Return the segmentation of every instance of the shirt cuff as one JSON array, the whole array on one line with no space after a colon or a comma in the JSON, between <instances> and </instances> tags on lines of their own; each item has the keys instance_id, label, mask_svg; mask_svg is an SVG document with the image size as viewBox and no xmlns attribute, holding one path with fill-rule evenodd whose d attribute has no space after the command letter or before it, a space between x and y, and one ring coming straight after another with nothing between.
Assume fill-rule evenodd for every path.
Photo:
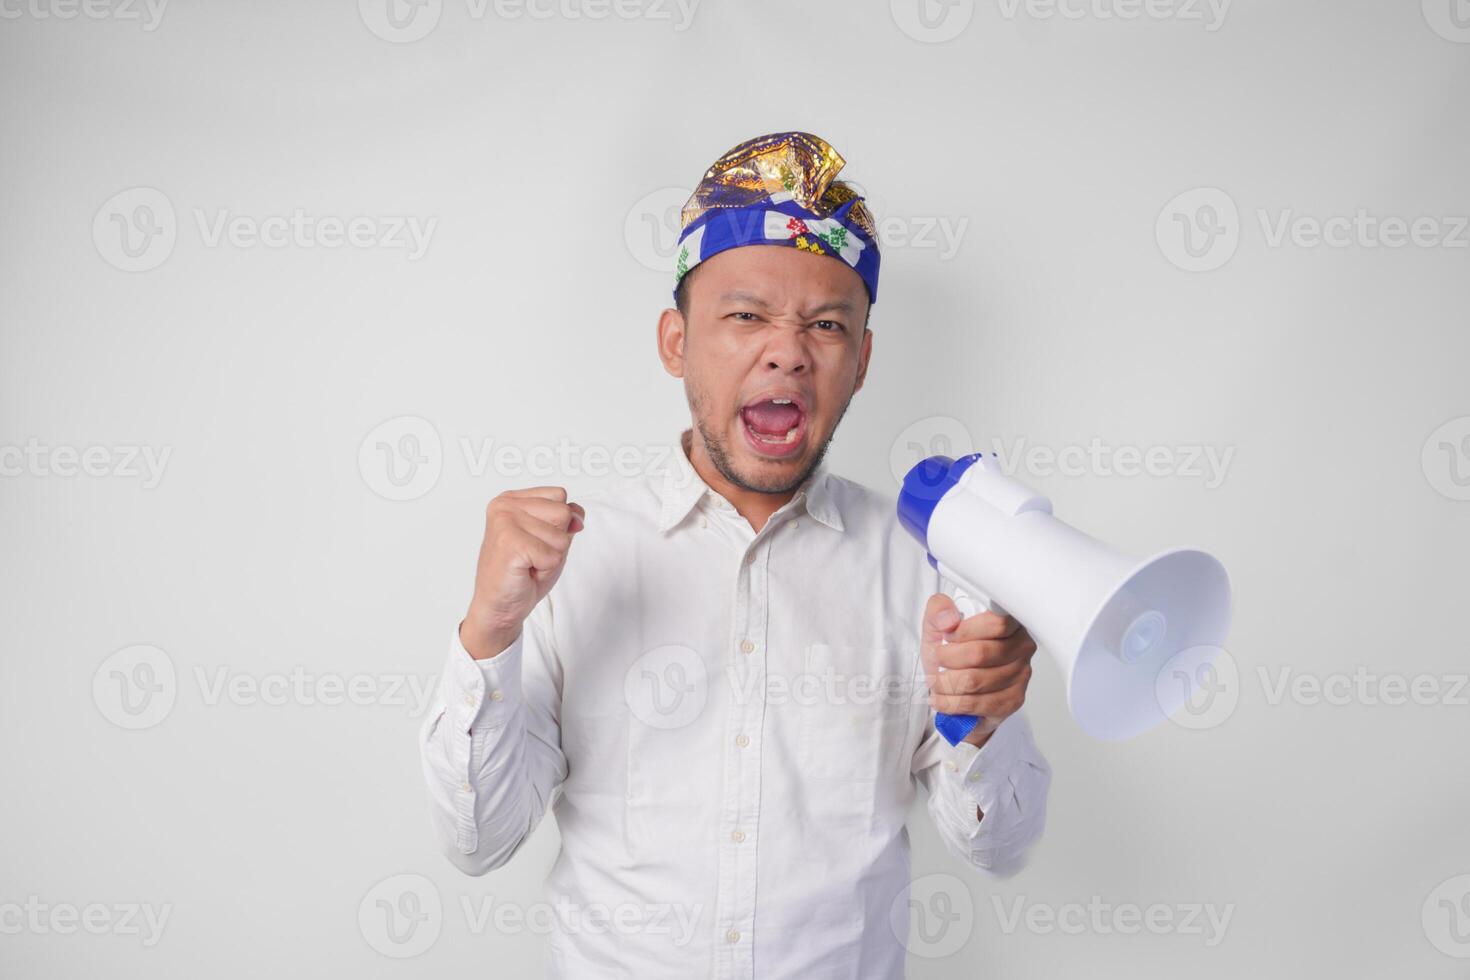
<instances>
[{"instance_id":1,"label":"shirt cuff","mask_svg":"<svg viewBox=\"0 0 1470 980\"><path fill-rule=\"evenodd\" d=\"M496 656L482 660L475 660L462 645L457 625L452 631L448 661L441 676L440 693L447 712L457 730L468 733L473 729L493 729L502 727L513 714L521 694L521 665L525 633L524 628L511 645Z\"/></svg>"},{"instance_id":2,"label":"shirt cuff","mask_svg":"<svg viewBox=\"0 0 1470 980\"><path fill-rule=\"evenodd\" d=\"M1010 775L1016 766L1023 764L1022 751L1024 736L1020 723L1013 716L1002 721L982 747L963 741L952 748L951 764L945 766L946 772L959 789L962 797L989 816L1011 791Z\"/></svg>"}]
</instances>

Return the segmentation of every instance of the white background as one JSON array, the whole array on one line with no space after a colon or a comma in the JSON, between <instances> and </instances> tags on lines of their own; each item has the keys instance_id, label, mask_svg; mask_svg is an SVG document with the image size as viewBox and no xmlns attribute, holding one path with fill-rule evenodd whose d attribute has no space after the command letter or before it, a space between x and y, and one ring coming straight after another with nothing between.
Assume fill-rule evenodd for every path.
<instances>
[{"instance_id":1,"label":"white background","mask_svg":"<svg viewBox=\"0 0 1470 980\"><path fill-rule=\"evenodd\" d=\"M989 881L946 856L920 814L914 822L914 873L964 911L943 948L914 941L913 978L1470 976L1470 860L1466 608L1470 473L1466 245L1470 8L1460 0L1414 2L1085 2L701 3L687 16L672 0L484 6L453 0L386 15L385 1L111 6L0 2L0 533L0 664L0 974L11 977L538 975L542 938L471 926L461 902L535 903L558 841L552 819L513 864L481 879L462 878L434 850L418 766L412 685L429 684L467 599L485 501L512 485L597 483L582 470L547 479L474 463L462 446L640 447L670 441L688 421L680 386L657 365L653 325L668 296L676 208L705 167L728 146L763 132L805 128L835 143L886 229L872 368L831 449L834 470L888 492L915 448L1167 447L1173 464L1130 476L1093 463L1061 472L1036 455L1018 469L1070 522L1139 554L1182 543L1214 551L1231 571L1236 603L1229 674L1182 721L1121 746L1086 741L1066 713L1056 668L1038 669L1029 712L1055 775L1047 835L1024 873ZM371 244L330 247L306 233L275 247L211 236L221 216L252 227L299 210L308 228L365 217ZM442 903L409 959L372 922L403 876ZM278 705L215 685L297 672L366 685L369 704L322 704L310 685ZM50 907L167 906L166 926L152 946L119 921L62 935ZM1088 904L1166 906L1176 929L1123 935L1108 916L1065 931L1045 919ZM1308 224L1362 213L1373 221L1432 218L1415 241L1366 220L1333 245L1313 241ZM378 241L397 217L433 226L423 255ZM418 435L419 480L395 487L377 443L412 451ZM145 680L154 668L152 716L127 713L120 679ZM1176 928L1192 904L1230 911L1227 930ZM1424 676L1438 703L1383 703ZM1347 694L1330 699L1291 692L1298 676ZM130 448L169 454L154 480ZM1215 474L1188 456L1207 447L1229 463Z\"/></svg>"}]
</instances>

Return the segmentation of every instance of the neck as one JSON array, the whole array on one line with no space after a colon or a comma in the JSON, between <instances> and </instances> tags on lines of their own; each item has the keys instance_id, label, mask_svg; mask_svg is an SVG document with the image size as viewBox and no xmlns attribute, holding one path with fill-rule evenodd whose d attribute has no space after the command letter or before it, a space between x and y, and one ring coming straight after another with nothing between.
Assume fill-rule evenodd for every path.
<instances>
[{"instance_id":1,"label":"neck","mask_svg":"<svg viewBox=\"0 0 1470 980\"><path fill-rule=\"evenodd\" d=\"M725 478L711 460L697 427L685 432L682 442L686 455L698 476L712 489L731 503L739 514L750 523L758 534L772 515L794 497L796 490L779 493L766 493L735 485Z\"/></svg>"}]
</instances>

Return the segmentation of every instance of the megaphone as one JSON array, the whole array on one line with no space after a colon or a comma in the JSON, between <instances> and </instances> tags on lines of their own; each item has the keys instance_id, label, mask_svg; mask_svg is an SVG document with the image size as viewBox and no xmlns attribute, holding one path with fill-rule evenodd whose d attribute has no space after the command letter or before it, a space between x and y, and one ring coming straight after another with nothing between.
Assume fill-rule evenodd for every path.
<instances>
[{"instance_id":1,"label":"megaphone","mask_svg":"<svg viewBox=\"0 0 1470 980\"><path fill-rule=\"evenodd\" d=\"M963 457L931 456L913 466L905 476L897 504L899 521L927 550L930 563L946 578L994 611L1008 613L1025 626L1034 640L1058 662L1065 680L1069 709L1083 731L1096 739L1117 740L1134 737L1160 724L1186 703L1224 641L1230 620L1230 586L1223 565L1209 554L1195 550L1169 550L1139 562L1053 517L1050 500L1002 472L994 454L977 453ZM950 744L957 744L976 727L977 717L938 714L935 726ZM1160 683L1160 671L1177 656L1183 683Z\"/></svg>"}]
</instances>

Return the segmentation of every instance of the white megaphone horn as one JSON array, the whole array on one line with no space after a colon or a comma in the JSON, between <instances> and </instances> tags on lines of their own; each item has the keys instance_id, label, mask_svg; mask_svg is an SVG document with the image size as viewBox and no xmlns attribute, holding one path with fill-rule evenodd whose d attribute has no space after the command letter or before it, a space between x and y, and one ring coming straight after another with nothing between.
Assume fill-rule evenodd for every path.
<instances>
[{"instance_id":1,"label":"white megaphone horn","mask_svg":"<svg viewBox=\"0 0 1470 980\"><path fill-rule=\"evenodd\" d=\"M1113 740L1135 737L1164 721L1187 702L1227 636L1230 616L1230 589L1226 571L1216 558L1197 550L1169 550L1143 561L1130 558L1052 516L1051 501L1001 471L995 456L978 453L957 459L934 455L915 465L905 477L897 505L900 522L925 547L936 570L991 609L1011 614L1055 658L1065 676L1069 709L1084 732L1095 738ZM974 717L938 714L935 727L955 745L978 723ZM1160 670L1176 657L1183 684L1160 683Z\"/></svg>"}]
</instances>

